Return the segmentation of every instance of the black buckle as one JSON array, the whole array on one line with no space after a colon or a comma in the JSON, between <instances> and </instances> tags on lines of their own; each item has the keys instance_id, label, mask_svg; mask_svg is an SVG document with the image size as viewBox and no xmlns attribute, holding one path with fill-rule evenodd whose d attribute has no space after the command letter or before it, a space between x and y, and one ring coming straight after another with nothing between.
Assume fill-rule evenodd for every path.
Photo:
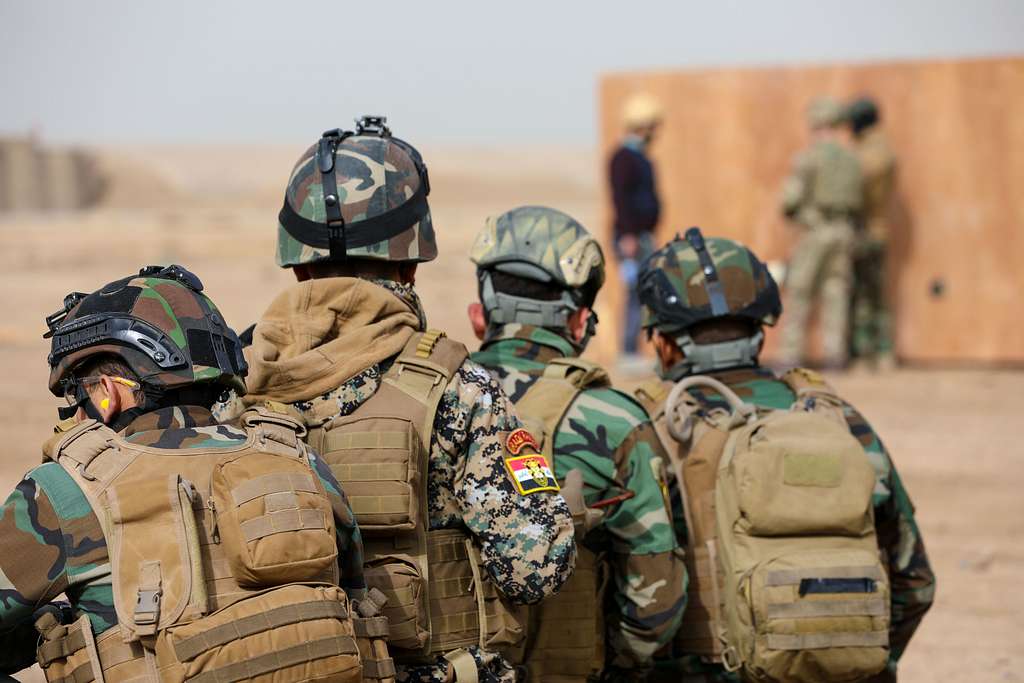
<instances>
[{"instance_id":1,"label":"black buckle","mask_svg":"<svg viewBox=\"0 0 1024 683\"><path fill-rule=\"evenodd\" d=\"M141 268L139 272L139 277L152 277L177 281L196 292L202 292L204 288L203 284L199 277L187 269L177 264L166 266L152 265Z\"/></svg>"},{"instance_id":2,"label":"black buckle","mask_svg":"<svg viewBox=\"0 0 1024 683\"><path fill-rule=\"evenodd\" d=\"M387 117L379 115L364 115L355 119L356 127L356 135L376 135L382 137L391 137L391 130L386 126Z\"/></svg>"}]
</instances>

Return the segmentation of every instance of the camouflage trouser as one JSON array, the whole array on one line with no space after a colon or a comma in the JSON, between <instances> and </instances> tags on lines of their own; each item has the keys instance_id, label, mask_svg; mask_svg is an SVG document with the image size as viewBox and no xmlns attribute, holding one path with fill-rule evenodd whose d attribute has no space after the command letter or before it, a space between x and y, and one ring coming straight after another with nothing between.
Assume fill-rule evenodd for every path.
<instances>
[{"instance_id":1,"label":"camouflage trouser","mask_svg":"<svg viewBox=\"0 0 1024 683\"><path fill-rule=\"evenodd\" d=\"M851 319L850 352L854 358L876 358L892 353L891 318L885 285L886 265L886 243L866 235L858 236L854 252L853 267L854 274L851 301Z\"/></svg>"},{"instance_id":2,"label":"camouflage trouser","mask_svg":"<svg viewBox=\"0 0 1024 683\"><path fill-rule=\"evenodd\" d=\"M821 324L825 361L831 365L844 365L847 359L848 347L848 329L852 272L852 250L854 238L854 229L851 219L839 218L809 226L802 236L791 259L785 283L787 296L784 310L781 346L782 362L791 365L799 365L803 362L807 326L815 300L820 298Z\"/></svg>"}]
</instances>

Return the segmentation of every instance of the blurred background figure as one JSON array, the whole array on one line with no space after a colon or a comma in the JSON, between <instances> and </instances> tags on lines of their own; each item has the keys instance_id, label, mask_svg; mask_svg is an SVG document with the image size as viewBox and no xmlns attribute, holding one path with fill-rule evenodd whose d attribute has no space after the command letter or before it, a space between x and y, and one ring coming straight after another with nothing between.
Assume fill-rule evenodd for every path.
<instances>
[{"instance_id":1,"label":"blurred background figure","mask_svg":"<svg viewBox=\"0 0 1024 683\"><path fill-rule=\"evenodd\" d=\"M640 332L641 312L637 291L637 277L640 265L654 250L654 236L660 213L660 203L656 186L654 166L647 152L662 118L662 110L658 101L646 94L635 94L626 101L622 114L624 133L621 143L611 158L609 169L611 191L615 213L613 231L620 276L626 291L622 341L623 366L637 365L637 345Z\"/></svg>"},{"instance_id":2,"label":"blurred background figure","mask_svg":"<svg viewBox=\"0 0 1024 683\"><path fill-rule=\"evenodd\" d=\"M853 252L853 280L851 302L850 352L855 361L873 369L890 369L896 365L892 339L892 322L886 287L886 257L889 233L888 212L896 177L896 158L888 139L880 125L879 105L870 97L861 97L848 104L846 116L853 138L854 151L860 162L864 185L863 218L856 235Z\"/></svg>"},{"instance_id":3,"label":"blurred background figure","mask_svg":"<svg viewBox=\"0 0 1024 683\"><path fill-rule=\"evenodd\" d=\"M848 358L848 328L852 271L852 253L856 228L863 216L863 177L858 159L842 145L843 107L832 98L817 98L807 108L812 144L797 156L791 173L783 185L782 212L800 229L800 236L791 258L787 274L787 319L782 331L781 358L783 364L794 366L803 364L807 329L812 308L817 299L820 303L824 364L828 368L844 368Z\"/></svg>"}]
</instances>

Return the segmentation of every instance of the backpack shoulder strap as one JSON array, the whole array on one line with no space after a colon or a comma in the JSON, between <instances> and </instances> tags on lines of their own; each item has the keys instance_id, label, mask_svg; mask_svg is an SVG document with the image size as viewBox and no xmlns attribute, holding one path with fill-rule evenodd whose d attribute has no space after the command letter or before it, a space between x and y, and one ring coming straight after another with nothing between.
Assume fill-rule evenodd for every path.
<instances>
[{"instance_id":1,"label":"backpack shoulder strap","mask_svg":"<svg viewBox=\"0 0 1024 683\"><path fill-rule=\"evenodd\" d=\"M673 386L671 382L659 379L652 379L642 384L634 390L634 398L643 407L653 421L664 414L665 402Z\"/></svg>"},{"instance_id":2,"label":"backpack shoulder strap","mask_svg":"<svg viewBox=\"0 0 1024 683\"><path fill-rule=\"evenodd\" d=\"M280 452L291 455L297 450L302 450L302 439L307 435L307 429L301 416L296 409L279 402L270 400L250 407L238 418L247 432L255 432L262 448Z\"/></svg>"},{"instance_id":3,"label":"backpack shoulder strap","mask_svg":"<svg viewBox=\"0 0 1024 683\"><path fill-rule=\"evenodd\" d=\"M838 393L819 372L806 368L793 368L785 373L780 379L799 397L809 393L813 393L838 398Z\"/></svg>"},{"instance_id":4,"label":"backpack shoulder strap","mask_svg":"<svg viewBox=\"0 0 1024 683\"><path fill-rule=\"evenodd\" d=\"M610 386L610 378L608 372L600 365L591 361L573 357L574 358L558 358L549 362L545 368L543 377L547 379L555 379L568 381L578 388L583 389L598 386Z\"/></svg>"}]
</instances>

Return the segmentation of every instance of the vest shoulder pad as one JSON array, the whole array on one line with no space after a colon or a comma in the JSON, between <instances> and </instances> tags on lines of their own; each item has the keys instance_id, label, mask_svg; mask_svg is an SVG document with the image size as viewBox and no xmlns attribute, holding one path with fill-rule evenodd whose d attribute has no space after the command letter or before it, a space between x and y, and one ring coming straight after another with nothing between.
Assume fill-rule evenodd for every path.
<instances>
[{"instance_id":1,"label":"vest shoulder pad","mask_svg":"<svg viewBox=\"0 0 1024 683\"><path fill-rule=\"evenodd\" d=\"M549 362L544 371L543 378L569 381L575 388L582 389L605 386L610 386L610 378L608 372L600 365L591 361L578 358L558 358Z\"/></svg>"}]
</instances>

